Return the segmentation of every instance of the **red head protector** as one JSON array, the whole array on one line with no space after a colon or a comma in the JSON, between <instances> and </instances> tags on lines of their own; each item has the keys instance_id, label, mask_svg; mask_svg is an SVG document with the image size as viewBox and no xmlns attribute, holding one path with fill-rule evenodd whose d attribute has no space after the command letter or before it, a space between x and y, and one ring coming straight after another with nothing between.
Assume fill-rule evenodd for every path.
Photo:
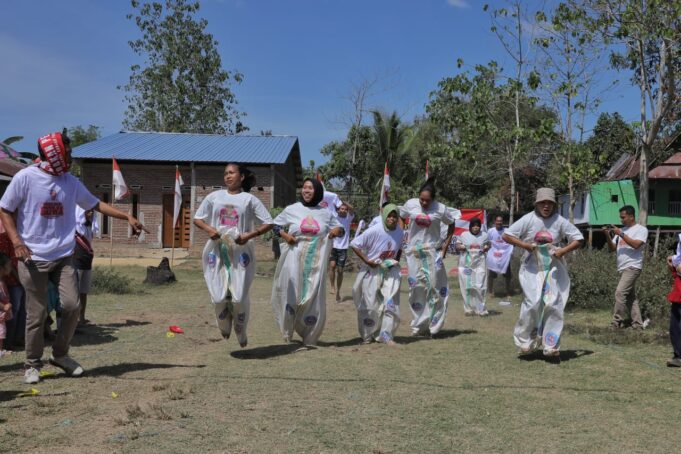
<instances>
[{"instance_id":1,"label":"red head protector","mask_svg":"<svg viewBox=\"0 0 681 454\"><path fill-rule=\"evenodd\" d=\"M58 176L68 172L70 165L70 160L67 155L66 147L71 143L65 132L61 133L57 132L41 137L38 141L38 150L41 158L40 167L47 172L53 175Z\"/></svg>"}]
</instances>

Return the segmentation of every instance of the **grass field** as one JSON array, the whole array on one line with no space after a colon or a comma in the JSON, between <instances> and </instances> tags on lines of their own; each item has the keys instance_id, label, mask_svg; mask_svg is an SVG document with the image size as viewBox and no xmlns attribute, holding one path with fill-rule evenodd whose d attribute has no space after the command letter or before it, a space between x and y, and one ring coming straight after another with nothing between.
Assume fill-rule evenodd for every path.
<instances>
[{"instance_id":1,"label":"grass field","mask_svg":"<svg viewBox=\"0 0 681 454\"><path fill-rule=\"evenodd\" d=\"M540 356L519 360L510 335L518 313L518 298L510 308L501 308L492 300L493 315L484 319L464 317L456 282L451 281L453 298L444 331L439 339L409 338L407 293L402 294L403 323L399 330L399 346L359 345L354 307L348 296L354 275L345 277L346 301L328 306L329 318L318 349L297 353L298 344L282 345L269 303L271 277L260 276L254 284L249 346L242 350L234 338L224 342L215 327L202 275L189 265L175 271L180 282L161 288L142 287L143 292L124 296L92 295L87 313L94 324L75 337L71 354L86 367L86 375L77 379L65 378L59 370L36 386L38 396L18 397L32 387L21 384L23 352L0 360L0 452L219 452L242 453L299 452L387 453L424 452L675 452L679 445L676 436L681 405L680 370L663 366L671 348L664 344L607 344L592 342L588 327L607 326L607 313L566 313L566 321L575 327L564 332L561 363L547 362ZM143 268L121 267L119 271L141 282ZM180 325L187 333L170 338L165 335L169 325Z\"/></svg>"}]
</instances>

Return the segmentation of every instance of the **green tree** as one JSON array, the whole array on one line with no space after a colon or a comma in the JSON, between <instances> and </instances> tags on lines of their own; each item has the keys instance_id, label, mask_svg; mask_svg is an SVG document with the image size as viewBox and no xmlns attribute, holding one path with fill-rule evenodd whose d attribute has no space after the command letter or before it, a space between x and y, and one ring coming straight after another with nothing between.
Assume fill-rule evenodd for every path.
<instances>
[{"instance_id":1,"label":"green tree","mask_svg":"<svg viewBox=\"0 0 681 454\"><path fill-rule=\"evenodd\" d=\"M611 52L610 61L614 68L631 72L631 82L639 88L641 141L639 160L639 223L647 225L649 184L648 179L648 163L653 154L662 131L673 128L673 114L681 91L677 76L681 63L681 0L568 0L560 4L555 21L560 24L569 24L580 37L595 36L599 37L601 44Z\"/></svg>"},{"instance_id":2,"label":"green tree","mask_svg":"<svg viewBox=\"0 0 681 454\"><path fill-rule=\"evenodd\" d=\"M95 125L89 125L86 129L81 125L67 128L67 133L71 141L71 147L74 148L80 145L97 140L97 139L101 138L101 128Z\"/></svg>"},{"instance_id":3,"label":"green tree","mask_svg":"<svg viewBox=\"0 0 681 454\"><path fill-rule=\"evenodd\" d=\"M123 88L126 93L125 100L128 105L123 123L124 128L145 131L208 133L237 133L246 129L240 120L244 114L236 110L237 100L231 88L231 82L241 83L243 76L240 72L224 70L217 48L218 44L211 34L206 32L207 20L195 18L200 6L198 1L186 0L167 0L150 3L130 0L136 14L128 14L127 18L133 20L143 35L129 42L134 53L145 59L144 65L133 64L129 81Z\"/></svg>"},{"instance_id":4,"label":"green tree","mask_svg":"<svg viewBox=\"0 0 681 454\"><path fill-rule=\"evenodd\" d=\"M621 156L626 153L633 154L636 149L636 141L634 129L631 125L624 121L620 114L616 112L612 114L608 113L601 113L598 118L592 134L586 141L585 144L599 169L597 177L602 178Z\"/></svg>"},{"instance_id":5,"label":"green tree","mask_svg":"<svg viewBox=\"0 0 681 454\"><path fill-rule=\"evenodd\" d=\"M20 141L24 139L24 136L12 136L7 138L2 141L4 144L9 145L15 142L16 142Z\"/></svg>"}]
</instances>

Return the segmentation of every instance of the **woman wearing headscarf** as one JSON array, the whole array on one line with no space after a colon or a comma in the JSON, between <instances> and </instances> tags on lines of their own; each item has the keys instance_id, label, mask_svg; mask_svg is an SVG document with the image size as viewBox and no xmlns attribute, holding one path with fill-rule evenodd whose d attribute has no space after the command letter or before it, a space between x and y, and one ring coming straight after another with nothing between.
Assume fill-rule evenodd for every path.
<instances>
[{"instance_id":1,"label":"woman wearing headscarf","mask_svg":"<svg viewBox=\"0 0 681 454\"><path fill-rule=\"evenodd\" d=\"M400 209L400 217L408 223L408 242L405 250L408 268L409 302L413 317L411 328L413 335L429 333L434 336L439 332L443 325L447 310L447 303L449 292L446 270L442 259L447 242L442 242L440 236L442 223L449 225L455 222L455 211L447 210L445 205L436 201L436 190L432 177L420 188L418 197L408 200Z\"/></svg>"},{"instance_id":2,"label":"woman wearing headscarf","mask_svg":"<svg viewBox=\"0 0 681 454\"><path fill-rule=\"evenodd\" d=\"M327 209L319 205L324 193L322 184L315 179L309 178L304 180L301 192L301 201L288 206L274 219L275 230L285 241L281 247L281 255L275 272L271 302L276 320L285 342L290 342L295 330L302 338L304 347L315 346L322 332L326 317L326 302L325 279L330 251L333 244L332 238L343 235L344 231L336 216Z\"/></svg>"},{"instance_id":3,"label":"woman wearing headscarf","mask_svg":"<svg viewBox=\"0 0 681 454\"><path fill-rule=\"evenodd\" d=\"M220 189L209 194L202 202L194 217L194 224L206 232L210 237L203 251L203 263L204 275L214 307L217 325L223 337L229 339L233 327L241 347L247 346L247 331L250 309L250 299L249 292L255 273L256 264L252 239L263 234L272 229L273 221L269 213L260 200L249 192L255 182L255 177L250 170L238 164L230 163L225 167L224 178L226 190ZM260 224L256 229L256 221Z\"/></svg>"},{"instance_id":4,"label":"woman wearing headscarf","mask_svg":"<svg viewBox=\"0 0 681 454\"><path fill-rule=\"evenodd\" d=\"M584 237L577 228L556 212L555 191L550 188L541 188L536 191L535 210L525 215L507 229L503 235L505 241L526 251L523 255L519 272L519 279L524 295L519 317L514 332L514 341L521 354L528 354L542 347L545 356L559 356L560 339L563 326L563 314L570 292L570 281L564 255L580 247ZM561 247L560 243L566 236L568 241L567 246Z\"/></svg>"},{"instance_id":5,"label":"woman wearing headscarf","mask_svg":"<svg viewBox=\"0 0 681 454\"><path fill-rule=\"evenodd\" d=\"M404 231L398 226L398 210L395 204L387 204L382 213L382 224L371 227L354 239L350 245L363 264L358 274L353 287L353 299L358 312L358 329L364 343L369 343L373 340L395 346L394 336L400 322L399 303L400 276L399 255Z\"/></svg>"},{"instance_id":6,"label":"woman wearing headscarf","mask_svg":"<svg viewBox=\"0 0 681 454\"><path fill-rule=\"evenodd\" d=\"M487 287L487 268L486 255L491 245L488 239L487 233L481 231L481 221L477 217L470 220L469 225L469 230L464 232L457 238L456 249L460 253L458 273L459 279L459 284L463 300L464 314L468 316L473 315L488 316L485 303Z\"/></svg>"}]
</instances>

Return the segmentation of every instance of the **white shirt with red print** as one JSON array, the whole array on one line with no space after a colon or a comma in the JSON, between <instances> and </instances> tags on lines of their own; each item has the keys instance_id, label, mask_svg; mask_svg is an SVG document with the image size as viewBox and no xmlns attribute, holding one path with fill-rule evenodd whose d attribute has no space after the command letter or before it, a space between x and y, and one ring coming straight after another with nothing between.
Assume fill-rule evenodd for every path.
<instances>
[{"instance_id":1,"label":"white shirt with red print","mask_svg":"<svg viewBox=\"0 0 681 454\"><path fill-rule=\"evenodd\" d=\"M399 226L392 230L386 231L382 223L369 228L353 240L350 245L364 251L369 261L383 260L391 258L395 258L401 247L403 235L403 231Z\"/></svg>"},{"instance_id":2,"label":"white shirt with red print","mask_svg":"<svg viewBox=\"0 0 681 454\"><path fill-rule=\"evenodd\" d=\"M400 209L400 218L409 218L408 234L410 247L414 245L418 242L428 244L432 247L438 247L441 243L441 224L451 225L455 220L456 213L452 210L448 210L445 205L433 200L425 211L421 206L418 198L414 198L407 201Z\"/></svg>"},{"instance_id":3,"label":"white shirt with red print","mask_svg":"<svg viewBox=\"0 0 681 454\"><path fill-rule=\"evenodd\" d=\"M222 228L227 228L236 227L240 233L244 233L254 230L256 218L262 224L274 224L271 216L260 200L255 196L247 192L243 192L236 194L231 194L226 190L219 190L211 193L203 200L195 214L194 219L202 220L218 230Z\"/></svg>"},{"instance_id":4,"label":"white shirt with red print","mask_svg":"<svg viewBox=\"0 0 681 454\"><path fill-rule=\"evenodd\" d=\"M342 227L337 217L327 209L318 205L314 207L306 207L300 201L285 208L273 221L275 225L282 227L288 228L288 233L294 236L315 236L328 234L330 230L336 227Z\"/></svg>"},{"instance_id":5,"label":"white shirt with red print","mask_svg":"<svg viewBox=\"0 0 681 454\"><path fill-rule=\"evenodd\" d=\"M58 176L51 175L34 165L17 172L0 201L0 207L6 210L17 214L16 222L18 234L24 243L32 252L32 259L38 261L55 261L71 255L75 247L76 218L75 213L77 205L86 210L92 209L99 203L98 199L87 190L80 180L68 173Z\"/></svg>"}]
</instances>

